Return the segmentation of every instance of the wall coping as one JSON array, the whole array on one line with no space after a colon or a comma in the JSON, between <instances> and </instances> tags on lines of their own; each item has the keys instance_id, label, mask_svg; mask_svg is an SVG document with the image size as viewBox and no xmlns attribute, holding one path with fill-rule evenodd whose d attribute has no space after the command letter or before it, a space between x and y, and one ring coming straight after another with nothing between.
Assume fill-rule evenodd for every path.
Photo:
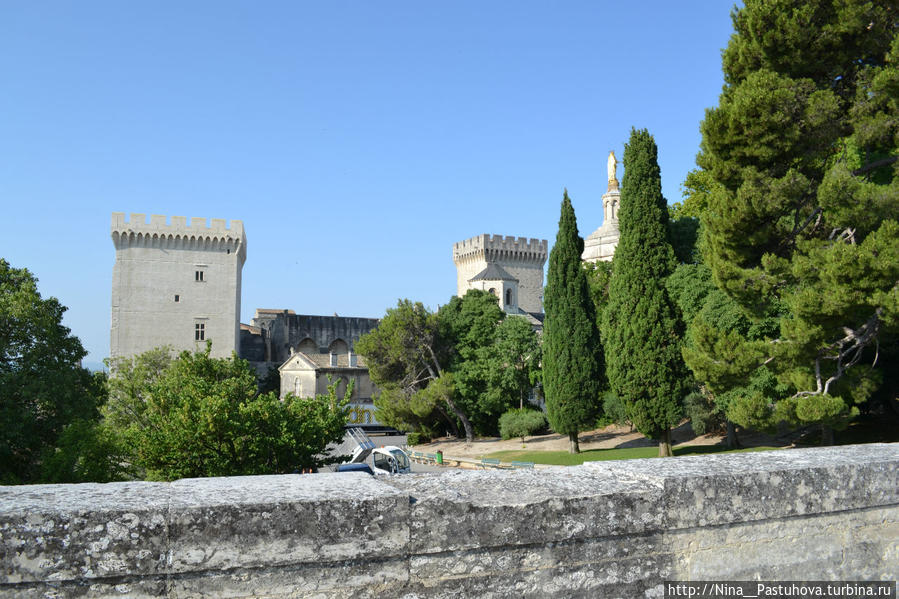
<instances>
[{"instance_id":1,"label":"wall coping","mask_svg":"<svg viewBox=\"0 0 899 599\"><path fill-rule=\"evenodd\" d=\"M46 590L46 585L126 584L143 588L147 597L170 594L174 578L210 576L214 573L307 568L347 568L347 564L402 563L391 584L410 576L410 563L422 556L513 547L543 547L602 538L665 534L677 531L846 512L899 505L899 444L871 444L840 447L588 463L582 466L510 471L453 471L374 478L362 473L233 477L179 480L169 483L140 482L0 487L0 593Z\"/></svg>"}]
</instances>

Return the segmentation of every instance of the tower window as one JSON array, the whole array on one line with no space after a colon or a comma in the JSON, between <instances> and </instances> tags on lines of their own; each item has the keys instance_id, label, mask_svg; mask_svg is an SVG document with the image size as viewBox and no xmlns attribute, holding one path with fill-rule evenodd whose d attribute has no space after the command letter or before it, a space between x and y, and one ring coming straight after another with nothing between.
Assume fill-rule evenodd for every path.
<instances>
[{"instance_id":1,"label":"tower window","mask_svg":"<svg viewBox=\"0 0 899 599\"><path fill-rule=\"evenodd\" d=\"M180 295L176 294L174 296L174 302L180 302Z\"/></svg>"},{"instance_id":2,"label":"tower window","mask_svg":"<svg viewBox=\"0 0 899 599\"><path fill-rule=\"evenodd\" d=\"M507 289L506 292L506 305L511 305L512 303L512 293L511 289Z\"/></svg>"},{"instance_id":3,"label":"tower window","mask_svg":"<svg viewBox=\"0 0 899 599\"><path fill-rule=\"evenodd\" d=\"M199 270L195 271L195 281L198 282L203 282L204 280L204 271L202 270Z\"/></svg>"},{"instance_id":4,"label":"tower window","mask_svg":"<svg viewBox=\"0 0 899 599\"><path fill-rule=\"evenodd\" d=\"M195 323L195 341L201 341L205 340L205 323Z\"/></svg>"}]
</instances>

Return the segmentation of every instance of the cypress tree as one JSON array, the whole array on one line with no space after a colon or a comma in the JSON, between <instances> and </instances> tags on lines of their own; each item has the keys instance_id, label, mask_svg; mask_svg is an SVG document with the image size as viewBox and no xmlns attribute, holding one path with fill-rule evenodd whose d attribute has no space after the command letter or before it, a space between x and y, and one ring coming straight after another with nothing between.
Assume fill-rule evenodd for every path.
<instances>
[{"instance_id":1,"label":"cypress tree","mask_svg":"<svg viewBox=\"0 0 899 599\"><path fill-rule=\"evenodd\" d=\"M550 254L548 275L544 301L546 312L543 337L544 362L543 366L545 394L548 420L555 432L569 435L571 453L579 453L578 436L579 431L594 423L599 409L599 398L602 385L601 345L596 325L594 304L590 296L585 272L581 266L581 256L584 244L578 233L575 213L566 190L563 198L556 242Z\"/></svg>"},{"instance_id":2,"label":"cypress tree","mask_svg":"<svg viewBox=\"0 0 899 599\"><path fill-rule=\"evenodd\" d=\"M678 423L682 414L682 400L688 390L689 376L681 356L682 323L665 287L665 280L675 268L675 255L669 239L667 206L661 192L661 181L654 138L645 130L632 130L629 143L625 145L624 162L625 170L621 190L621 205L619 215L620 238L613 261L608 304L603 312L601 329L603 337L607 375L611 389L624 401L628 417L640 433L660 441L660 456L671 455L670 428Z\"/></svg>"}]
</instances>

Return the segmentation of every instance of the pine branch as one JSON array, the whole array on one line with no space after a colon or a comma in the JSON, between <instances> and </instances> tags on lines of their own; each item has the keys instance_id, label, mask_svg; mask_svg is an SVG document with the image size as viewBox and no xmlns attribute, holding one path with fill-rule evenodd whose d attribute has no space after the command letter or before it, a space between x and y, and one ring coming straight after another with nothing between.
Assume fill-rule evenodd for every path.
<instances>
[{"instance_id":1,"label":"pine branch","mask_svg":"<svg viewBox=\"0 0 899 599\"><path fill-rule=\"evenodd\" d=\"M877 337L882 324L881 316L884 310L879 306L873 315L861 326L854 330L848 327L844 327L844 337L821 350L815 360L815 373L816 389L812 391L799 391L792 397L802 397L828 394L832 385L841 378L847 370L859 362L865 348L874 343L876 348L875 363L879 352L879 343ZM822 360L831 360L836 362L836 371L825 380L821 370Z\"/></svg>"},{"instance_id":2,"label":"pine branch","mask_svg":"<svg viewBox=\"0 0 899 599\"><path fill-rule=\"evenodd\" d=\"M852 175L857 176L871 171L876 169L899 161L899 157L894 156L875 161L851 172Z\"/></svg>"}]
</instances>

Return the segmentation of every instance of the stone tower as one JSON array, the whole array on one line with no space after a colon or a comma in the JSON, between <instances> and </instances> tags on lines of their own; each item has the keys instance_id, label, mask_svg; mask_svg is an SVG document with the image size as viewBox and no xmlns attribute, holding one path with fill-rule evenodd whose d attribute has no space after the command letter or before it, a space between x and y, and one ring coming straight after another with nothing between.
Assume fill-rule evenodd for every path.
<instances>
[{"instance_id":1,"label":"stone tower","mask_svg":"<svg viewBox=\"0 0 899 599\"><path fill-rule=\"evenodd\" d=\"M618 215L620 204L620 190L616 172L617 162L614 152L610 152L608 163L608 187L606 192L602 197L604 218L602 225L585 239L582 260L588 262L611 261L620 238Z\"/></svg>"},{"instance_id":2,"label":"stone tower","mask_svg":"<svg viewBox=\"0 0 899 599\"><path fill-rule=\"evenodd\" d=\"M453 257L457 270L457 295L462 296L470 289L480 289L494 293L497 297L501 308L508 313L542 314L544 274L543 268L547 257L548 240L507 237L483 234L454 244Z\"/></svg>"},{"instance_id":3,"label":"stone tower","mask_svg":"<svg viewBox=\"0 0 899 599\"><path fill-rule=\"evenodd\" d=\"M242 221L230 221L230 228L223 219L213 219L210 227L205 218L191 218L189 226L185 217L173 216L167 225L166 216L152 215L148 224L144 214L132 214L128 223L123 213L112 213L111 235L116 251L116 261L113 269L110 358L126 357L164 345L172 346L176 351L202 349L208 340L212 340L212 356L227 357L239 349L241 285L242 268L246 258L246 238Z\"/></svg>"}]
</instances>

